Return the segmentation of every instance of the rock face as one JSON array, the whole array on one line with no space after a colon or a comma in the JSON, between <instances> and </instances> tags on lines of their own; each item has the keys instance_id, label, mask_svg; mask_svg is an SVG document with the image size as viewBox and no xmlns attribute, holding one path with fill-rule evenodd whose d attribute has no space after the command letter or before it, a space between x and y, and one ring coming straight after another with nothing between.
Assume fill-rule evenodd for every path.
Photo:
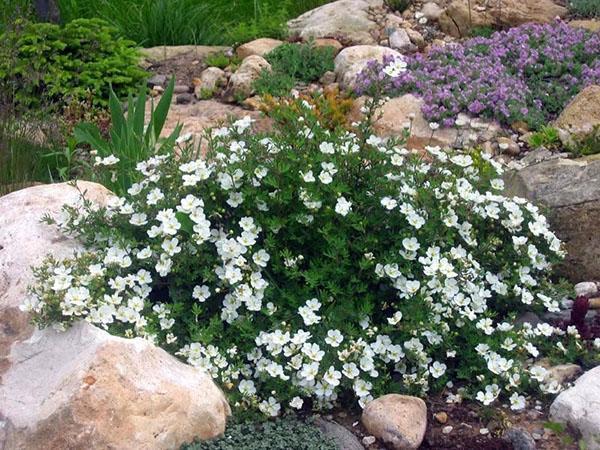
<instances>
[{"instance_id":1,"label":"rock face","mask_svg":"<svg viewBox=\"0 0 600 450\"><path fill-rule=\"evenodd\" d=\"M600 367L597 367L587 372L576 381L574 386L564 391L555 399L550 408L550 416L551 420L567 424L580 432L589 450L596 450L600 449Z\"/></svg>"},{"instance_id":2,"label":"rock face","mask_svg":"<svg viewBox=\"0 0 600 450\"><path fill-rule=\"evenodd\" d=\"M342 88L353 89L355 85L356 77L367 65L370 60L383 61L384 57L401 57L400 53L387 47L372 45L358 45L343 49L336 57L334 62L335 66L335 71L338 81Z\"/></svg>"},{"instance_id":3,"label":"rock face","mask_svg":"<svg viewBox=\"0 0 600 450\"><path fill-rule=\"evenodd\" d=\"M0 387L1 409L5 434L3 447L17 450L97 448L140 449L173 449L196 438L205 439L215 437L224 431L226 419L231 411L222 393L213 383L211 377L200 370L182 363L164 351L141 339L126 339L115 337L85 322L80 322L66 332L58 332L51 329L36 331L29 340L15 344L11 353L12 366L4 375Z\"/></svg>"},{"instance_id":4,"label":"rock face","mask_svg":"<svg viewBox=\"0 0 600 450\"><path fill-rule=\"evenodd\" d=\"M424 438L427 424L427 409L424 401L416 397L407 396L396 394L388 394L374 400L367 404L362 413L361 421L369 433L396 449L408 450L417 449L421 444Z\"/></svg>"},{"instance_id":5,"label":"rock face","mask_svg":"<svg viewBox=\"0 0 600 450\"><path fill-rule=\"evenodd\" d=\"M236 99L236 97L240 97L246 98L252 95L254 90L253 85L254 81L258 79L262 70L271 70L271 66L263 57L256 55L251 55L244 59L238 69L230 78L226 96L229 101Z\"/></svg>"},{"instance_id":6,"label":"rock face","mask_svg":"<svg viewBox=\"0 0 600 450\"><path fill-rule=\"evenodd\" d=\"M80 193L76 188L65 183L36 186L14 192L0 198L0 376L9 367L8 355L14 341L26 339L32 334L33 328L29 323L28 315L19 309L25 298L27 287L33 278L30 267L40 263L45 254L51 254L56 258L65 258L73 255L79 246L74 240L68 239L51 227L39 222L45 214L55 215L60 212L64 204L77 204L80 199ZM111 193L99 184L87 182L77 182L78 189L85 193L88 199L99 204L105 204Z\"/></svg>"},{"instance_id":7,"label":"rock face","mask_svg":"<svg viewBox=\"0 0 600 450\"><path fill-rule=\"evenodd\" d=\"M531 165L506 175L507 194L524 197L549 208L548 218L552 228L566 245L567 257L559 272L574 282L600 279L600 233L597 232L600 221L600 156L592 156L573 160L567 159L554 159Z\"/></svg>"},{"instance_id":8,"label":"rock face","mask_svg":"<svg viewBox=\"0 0 600 450\"><path fill-rule=\"evenodd\" d=\"M284 43L280 40L268 38L260 38L244 44L238 47L236 51L237 56L243 59L249 56L253 55L264 56L271 51L282 44Z\"/></svg>"},{"instance_id":9,"label":"rock face","mask_svg":"<svg viewBox=\"0 0 600 450\"><path fill-rule=\"evenodd\" d=\"M291 36L308 40L312 38L334 38L346 45L372 44L376 41L371 34L377 27L376 23L370 19L368 12L369 7L382 6L384 0L338 0L309 11L287 23Z\"/></svg>"},{"instance_id":10,"label":"rock face","mask_svg":"<svg viewBox=\"0 0 600 450\"><path fill-rule=\"evenodd\" d=\"M467 36L473 27L490 26L497 26L512 27L521 25L528 22L547 23L558 17L564 17L567 13L567 9L558 5L551 0L504 0L500 2L490 2L488 8L482 11L472 7L469 15L469 0L453 0L439 17L439 23L442 30L448 34L457 37Z\"/></svg>"},{"instance_id":11,"label":"rock face","mask_svg":"<svg viewBox=\"0 0 600 450\"><path fill-rule=\"evenodd\" d=\"M594 126L600 125L600 86L596 85L591 85L579 92L564 109L553 124L562 131L561 136L563 143L568 144L572 143L573 138L580 138L592 133Z\"/></svg>"}]
</instances>

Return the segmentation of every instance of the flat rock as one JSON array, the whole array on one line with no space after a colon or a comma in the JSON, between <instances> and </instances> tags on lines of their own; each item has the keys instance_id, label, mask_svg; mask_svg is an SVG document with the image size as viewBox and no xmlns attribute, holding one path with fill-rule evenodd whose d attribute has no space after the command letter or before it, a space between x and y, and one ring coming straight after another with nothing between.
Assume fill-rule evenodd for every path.
<instances>
[{"instance_id":1,"label":"flat rock","mask_svg":"<svg viewBox=\"0 0 600 450\"><path fill-rule=\"evenodd\" d=\"M348 47L342 50L336 57L334 61L336 75L341 87L347 89L354 89L357 75L368 66L369 61L375 60L382 62L385 57L401 57L400 53L387 47L372 45L355 45L357 46Z\"/></svg>"},{"instance_id":2,"label":"flat rock","mask_svg":"<svg viewBox=\"0 0 600 450\"><path fill-rule=\"evenodd\" d=\"M178 46L159 46L147 48L142 48L140 51L144 59L148 62L159 62L178 57L188 57L190 61L197 59L202 59L212 54L229 50L229 47L221 46L186 45L182 45Z\"/></svg>"},{"instance_id":3,"label":"flat rock","mask_svg":"<svg viewBox=\"0 0 600 450\"><path fill-rule=\"evenodd\" d=\"M230 410L222 392L215 386L210 376L204 372L181 362L163 350L140 338L128 339L118 338L83 321L63 333L50 328L36 332L27 340L14 345L10 354L11 368L4 374L0 390L0 413L3 419L4 438L3 447L17 450L36 450L89 448L148 449L174 449L195 439L209 439L223 433Z\"/></svg>"},{"instance_id":4,"label":"flat rock","mask_svg":"<svg viewBox=\"0 0 600 450\"><path fill-rule=\"evenodd\" d=\"M529 22L542 23L549 23L557 17L563 17L567 15L567 9L550 0L504 0L500 2L490 2L487 8L480 10L472 7L469 15L469 0L453 0L439 17L439 24L442 31L455 37L464 37L468 36L472 28L490 26L499 27L515 27Z\"/></svg>"},{"instance_id":5,"label":"flat rock","mask_svg":"<svg viewBox=\"0 0 600 450\"><path fill-rule=\"evenodd\" d=\"M587 445L587 450L600 450L600 366L590 370L583 375L575 382L574 386L566 390L559 394L550 407L550 420L562 423L567 424L579 432Z\"/></svg>"},{"instance_id":6,"label":"flat rock","mask_svg":"<svg viewBox=\"0 0 600 450\"><path fill-rule=\"evenodd\" d=\"M362 414L361 420L367 431L374 436L395 449L404 450L418 449L424 439L427 423L427 408L424 401L419 398L396 394L388 394L369 402L365 407Z\"/></svg>"},{"instance_id":7,"label":"flat rock","mask_svg":"<svg viewBox=\"0 0 600 450\"><path fill-rule=\"evenodd\" d=\"M236 49L236 53L238 57L243 59L249 56L253 55L257 55L262 57L277 47L283 44L283 41L275 39L267 38L261 38L248 42L240 46Z\"/></svg>"},{"instance_id":8,"label":"flat rock","mask_svg":"<svg viewBox=\"0 0 600 450\"><path fill-rule=\"evenodd\" d=\"M24 301L28 285L33 281L32 266L39 264L45 255L50 254L59 259L69 257L82 248L75 240L67 238L51 226L41 223L42 218L48 214L53 216L60 213L64 204L75 205L80 202L80 191L85 193L88 200L101 205L105 204L112 193L99 184L89 182L79 181L75 187L66 183L43 185L28 188L0 197L0 376L10 365L8 357L12 345L17 341L27 339L34 330L29 321L29 315L21 311L19 307Z\"/></svg>"},{"instance_id":9,"label":"flat rock","mask_svg":"<svg viewBox=\"0 0 600 450\"><path fill-rule=\"evenodd\" d=\"M375 44L375 40L371 33L378 27L376 22L372 20L368 12L370 7L379 7L383 5L383 0L339 0L308 11L297 18L289 21L287 25L291 36L308 40L312 38L334 38L346 45Z\"/></svg>"},{"instance_id":10,"label":"flat rock","mask_svg":"<svg viewBox=\"0 0 600 450\"><path fill-rule=\"evenodd\" d=\"M505 182L508 194L520 196L549 208L548 217L551 227L566 245L567 255L566 259L559 269L559 273L576 283L582 281L600 279L600 234L597 230L600 222L600 155L576 159L555 159L543 161L506 174Z\"/></svg>"}]
</instances>

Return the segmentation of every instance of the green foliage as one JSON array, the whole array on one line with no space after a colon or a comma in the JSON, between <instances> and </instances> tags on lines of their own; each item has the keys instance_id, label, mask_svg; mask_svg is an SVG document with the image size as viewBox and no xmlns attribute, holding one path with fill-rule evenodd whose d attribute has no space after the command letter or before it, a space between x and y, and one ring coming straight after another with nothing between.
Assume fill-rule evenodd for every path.
<instances>
[{"instance_id":1,"label":"green foliage","mask_svg":"<svg viewBox=\"0 0 600 450\"><path fill-rule=\"evenodd\" d=\"M403 12L412 4L412 0L385 0L385 4L390 8L395 11L402 13Z\"/></svg>"},{"instance_id":2,"label":"green foliage","mask_svg":"<svg viewBox=\"0 0 600 450\"><path fill-rule=\"evenodd\" d=\"M539 131L535 132L529 137L528 141L529 145L533 148L537 148L544 147L548 149L556 149L560 147L561 143L558 130L551 126L547 125L541 127Z\"/></svg>"},{"instance_id":3,"label":"green foliage","mask_svg":"<svg viewBox=\"0 0 600 450\"><path fill-rule=\"evenodd\" d=\"M258 95L271 95L277 97L288 95L295 85L295 79L287 74L279 72L271 72L273 71L263 69L260 74L259 78L254 83L254 88Z\"/></svg>"},{"instance_id":4,"label":"green foliage","mask_svg":"<svg viewBox=\"0 0 600 450\"><path fill-rule=\"evenodd\" d=\"M110 167L110 171L102 172L99 177L100 182L117 194L123 195L127 190L140 176L136 169L137 164L155 155L160 155L172 150L181 129L179 125L165 140L160 137L168 112L174 89L174 79L172 79L156 107L152 107L148 124L145 123L146 87L142 86L135 100L130 94L128 101L127 115L123 109L114 91L110 90L109 104L111 119L110 139L105 141L97 124L89 123L81 123L74 128L74 136L78 144L88 144L95 153L95 166Z\"/></svg>"},{"instance_id":5,"label":"green foliage","mask_svg":"<svg viewBox=\"0 0 600 450\"><path fill-rule=\"evenodd\" d=\"M330 47L315 47L313 42L303 44L285 43L277 47L266 55L266 59L271 65L272 71L263 70L254 85L255 90L262 95L269 94L276 97L286 95L298 83L308 83L316 81L326 72L334 69L334 49Z\"/></svg>"},{"instance_id":6,"label":"green foliage","mask_svg":"<svg viewBox=\"0 0 600 450\"><path fill-rule=\"evenodd\" d=\"M14 103L24 107L36 107L44 103L57 105L57 110L73 100L84 100L92 95L96 106L104 106L111 84L118 97L125 96L144 79L146 73L137 66L139 55L132 42L119 38L115 30L99 19L79 19L68 24L64 27L47 23L26 23L21 29L11 30L0 37L0 86L10 92Z\"/></svg>"},{"instance_id":7,"label":"green foliage","mask_svg":"<svg viewBox=\"0 0 600 450\"><path fill-rule=\"evenodd\" d=\"M600 2L597 0L570 0L568 3L568 7L571 14L584 18L593 18L600 17Z\"/></svg>"},{"instance_id":8,"label":"green foliage","mask_svg":"<svg viewBox=\"0 0 600 450\"><path fill-rule=\"evenodd\" d=\"M208 45L241 43L260 37L282 38L286 31L285 23L291 18L295 17L308 10L326 3L326 0L237 0L233 3L221 0L58 0L62 19L66 22L79 18L99 18L104 19L119 30L119 34L144 46L191 44L203 44Z\"/></svg>"},{"instance_id":9,"label":"green foliage","mask_svg":"<svg viewBox=\"0 0 600 450\"><path fill-rule=\"evenodd\" d=\"M208 55L204 60L205 64L210 67L216 67L221 69L225 69L228 66L238 67L241 62L240 58L235 55L230 55L225 52L218 52Z\"/></svg>"},{"instance_id":10,"label":"green foliage","mask_svg":"<svg viewBox=\"0 0 600 450\"><path fill-rule=\"evenodd\" d=\"M496 30L491 26L477 26L470 29L470 36L473 37L479 37L490 38Z\"/></svg>"},{"instance_id":11,"label":"green foliage","mask_svg":"<svg viewBox=\"0 0 600 450\"><path fill-rule=\"evenodd\" d=\"M319 429L312 424L291 418L283 418L272 421L256 423L249 422L238 424L228 425L224 435L214 440L184 446L181 450L306 450L337 450L335 443L324 437Z\"/></svg>"},{"instance_id":12,"label":"green foliage","mask_svg":"<svg viewBox=\"0 0 600 450\"><path fill-rule=\"evenodd\" d=\"M334 56L335 52L334 48L328 46L322 47L315 46L312 42L301 44L285 43L277 47L266 55L266 59L271 65L274 72L284 73L298 81L305 83L317 81L325 72L334 70Z\"/></svg>"},{"instance_id":13,"label":"green foliage","mask_svg":"<svg viewBox=\"0 0 600 450\"><path fill-rule=\"evenodd\" d=\"M17 21L25 19L30 19L32 15L31 0L3 0L2 6L0 8L0 35L13 26Z\"/></svg>"}]
</instances>

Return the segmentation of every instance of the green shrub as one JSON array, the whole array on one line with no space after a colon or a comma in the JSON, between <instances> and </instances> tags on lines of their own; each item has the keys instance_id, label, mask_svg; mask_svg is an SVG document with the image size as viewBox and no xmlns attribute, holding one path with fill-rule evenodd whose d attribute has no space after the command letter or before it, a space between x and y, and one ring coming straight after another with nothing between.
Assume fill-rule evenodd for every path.
<instances>
[{"instance_id":1,"label":"green shrub","mask_svg":"<svg viewBox=\"0 0 600 450\"><path fill-rule=\"evenodd\" d=\"M95 159L94 166L111 168L107 171L99 171L99 181L118 195L123 195L132 184L141 177L136 170L137 165L155 155L161 155L172 150L181 130L180 125L166 138L160 137L168 112L174 89L174 79L172 79L156 107L151 107L149 123L145 122L146 86L141 87L135 100L129 95L127 113L123 109L119 100L114 92L110 90L109 104L111 119L110 140L103 139L101 131L95 123L82 123L77 125L74 130L74 136L78 144L84 143L89 145L94 153Z\"/></svg>"},{"instance_id":2,"label":"green shrub","mask_svg":"<svg viewBox=\"0 0 600 450\"><path fill-rule=\"evenodd\" d=\"M405 11L412 4L412 0L385 0L385 4L390 8L393 10L401 13Z\"/></svg>"},{"instance_id":3,"label":"green shrub","mask_svg":"<svg viewBox=\"0 0 600 450\"><path fill-rule=\"evenodd\" d=\"M311 42L301 44L285 43L277 47L266 55L266 59L272 66L273 72L285 74L300 82L307 83L317 81L325 72L334 70L334 56L335 50L331 47L317 47Z\"/></svg>"},{"instance_id":4,"label":"green shrub","mask_svg":"<svg viewBox=\"0 0 600 450\"><path fill-rule=\"evenodd\" d=\"M30 19L32 16L31 4L30 0L4 0L1 8L0 6L0 35L13 26L17 21L25 19Z\"/></svg>"},{"instance_id":5,"label":"green shrub","mask_svg":"<svg viewBox=\"0 0 600 450\"><path fill-rule=\"evenodd\" d=\"M13 101L24 107L35 107L45 103L55 103L59 109L73 100L84 100L92 95L96 105L105 105L111 84L118 97L125 96L138 86L147 74L137 66L139 54L133 43L118 37L115 30L99 19L81 19L69 23L64 27L46 23L26 23L22 29L9 31L0 37L0 86L12 93Z\"/></svg>"},{"instance_id":6,"label":"green shrub","mask_svg":"<svg viewBox=\"0 0 600 450\"><path fill-rule=\"evenodd\" d=\"M297 83L308 83L316 81L326 72L334 69L334 49L330 47L316 47L310 42L305 44L284 43L268 53L265 57L271 65L272 71L262 71L260 77L254 82L254 89L261 95L269 94L277 97L287 95Z\"/></svg>"},{"instance_id":7,"label":"green shrub","mask_svg":"<svg viewBox=\"0 0 600 450\"><path fill-rule=\"evenodd\" d=\"M529 145L534 148L544 147L550 149L556 149L560 147L561 143L558 130L551 126L542 126L539 131L533 133L530 137L528 141Z\"/></svg>"},{"instance_id":8,"label":"green shrub","mask_svg":"<svg viewBox=\"0 0 600 450\"><path fill-rule=\"evenodd\" d=\"M216 67L221 69L225 69L226 67L231 66L234 70L241 64L241 60L238 56L234 55L230 55L226 52L218 52L208 55L204 60L205 64L210 67Z\"/></svg>"},{"instance_id":9,"label":"green shrub","mask_svg":"<svg viewBox=\"0 0 600 450\"><path fill-rule=\"evenodd\" d=\"M246 423L229 425L223 436L213 440L182 447L182 450L312 450L337 450L335 443L324 437L318 428L314 425L290 418L283 418L278 420L259 423L246 422Z\"/></svg>"},{"instance_id":10,"label":"green shrub","mask_svg":"<svg viewBox=\"0 0 600 450\"><path fill-rule=\"evenodd\" d=\"M591 18L600 17L600 2L597 0L570 0L568 3L568 7L571 14L584 18Z\"/></svg>"},{"instance_id":11,"label":"green shrub","mask_svg":"<svg viewBox=\"0 0 600 450\"><path fill-rule=\"evenodd\" d=\"M500 397L509 399L514 410L525 407L527 392L556 393L561 386L545 378L545 370L535 362L542 357L569 360L588 350L573 327L566 333L548 324L514 327L515 316L527 311L557 311L561 294L548 282L551 266L565 254L538 208L522 199L504 197L499 165L478 152L458 153L428 146L426 155L406 150L399 139L383 140L373 135L370 119L349 128L333 128L322 122L322 97L285 100L270 110L274 130L254 134L249 116L209 133L202 158L185 151L156 155L136 166L140 181L100 210L87 205L67 207L56 223L63 232L77 236L90 251L60 262L48 257L35 271L36 280L22 308L33 313L36 324L63 327L84 318L119 335L145 337L209 373L225 388L233 405L275 416L287 408L321 409L358 401L361 406L380 394L394 392L419 394L447 390L451 380L455 397L475 398L488 406ZM366 117L373 117L377 103L367 105Z\"/></svg>"}]
</instances>

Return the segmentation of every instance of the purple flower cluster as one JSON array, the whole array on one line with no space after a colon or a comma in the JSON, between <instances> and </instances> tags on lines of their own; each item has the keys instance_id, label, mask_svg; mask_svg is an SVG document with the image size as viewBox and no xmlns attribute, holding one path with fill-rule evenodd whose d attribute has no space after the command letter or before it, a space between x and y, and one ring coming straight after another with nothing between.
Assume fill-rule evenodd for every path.
<instances>
[{"instance_id":1,"label":"purple flower cluster","mask_svg":"<svg viewBox=\"0 0 600 450\"><path fill-rule=\"evenodd\" d=\"M549 24L528 24L493 34L490 38L473 38L462 43L433 48L429 53L404 57L408 70L393 78L385 74L382 69L390 63L390 58L382 63L374 61L358 76L358 94L372 93L374 89L383 90L386 95L400 95L411 92L422 96L424 101L423 113L428 120L440 122L447 126L451 126L460 112L497 119L506 125L521 119L536 129L558 115L567 102L584 87L591 84L600 83L600 34L573 28L560 20Z\"/></svg>"}]
</instances>

